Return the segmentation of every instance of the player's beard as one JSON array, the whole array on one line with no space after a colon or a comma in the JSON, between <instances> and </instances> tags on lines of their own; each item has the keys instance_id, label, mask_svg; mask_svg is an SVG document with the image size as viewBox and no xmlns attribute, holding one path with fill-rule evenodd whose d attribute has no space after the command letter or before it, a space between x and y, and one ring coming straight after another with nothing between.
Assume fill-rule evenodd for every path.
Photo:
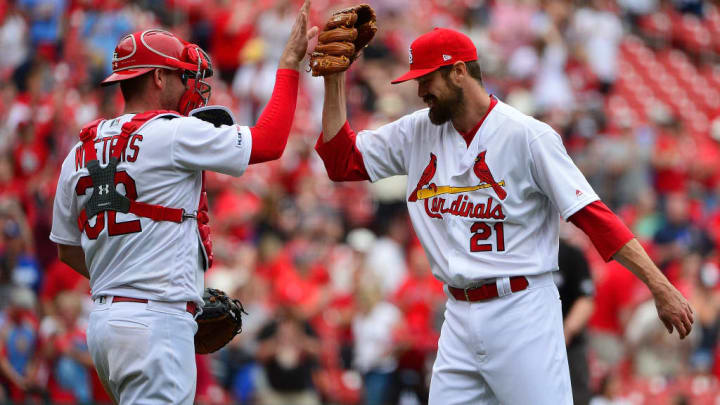
<instances>
[{"instance_id":1,"label":"player's beard","mask_svg":"<svg viewBox=\"0 0 720 405\"><path fill-rule=\"evenodd\" d=\"M430 108L428 114L430 121L436 125L441 125L449 121L456 116L461 115L464 110L464 93L462 88L446 80L446 83L449 90L449 96L446 98L440 98L430 95L426 97L426 102L428 98L432 98L433 104Z\"/></svg>"}]
</instances>

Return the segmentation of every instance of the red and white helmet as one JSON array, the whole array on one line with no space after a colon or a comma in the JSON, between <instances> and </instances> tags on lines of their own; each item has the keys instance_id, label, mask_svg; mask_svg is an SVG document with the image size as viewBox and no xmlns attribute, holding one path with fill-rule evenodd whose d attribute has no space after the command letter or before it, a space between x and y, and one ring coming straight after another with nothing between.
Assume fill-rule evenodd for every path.
<instances>
[{"instance_id":1,"label":"red and white helmet","mask_svg":"<svg viewBox=\"0 0 720 405\"><path fill-rule=\"evenodd\" d=\"M203 80L213 75L211 60L208 55L197 45L186 42L169 32L157 29L152 29L131 34L122 38L116 47L113 56L112 63L113 73L100 83L105 86L124 80L134 78L157 68L176 70L183 70L183 77L188 80L188 89L181 99L177 109L182 114L187 114L190 110L207 104L211 93L211 86Z\"/></svg>"}]
</instances>

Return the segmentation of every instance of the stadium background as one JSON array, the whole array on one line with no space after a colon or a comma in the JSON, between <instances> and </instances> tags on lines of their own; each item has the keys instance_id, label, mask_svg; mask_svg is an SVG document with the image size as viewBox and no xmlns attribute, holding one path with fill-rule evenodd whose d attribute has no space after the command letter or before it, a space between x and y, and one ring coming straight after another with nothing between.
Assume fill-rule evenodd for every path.
<instances>
[{"instance_id":1,"label":"stadium background","mask_svg":"<svg viewBox=\"0 0 720 405\"><path fill-rule=\"evenodd\" d=\"M486 88L501 99L551 124L563 137L568 151L603 199L630 226L671 281L689 298L697 314L693 334L684 341L666 335L642 284L615 263L604 264L587 240L572 225L563 227L563 236L586 253L595 283L595 308L585 331L591 348L588 359L597 403L718 403L720 363L717 351L720 312L720 7L715 2L692 0L559 1L555 0L484 1L480 0L371 0L378 14L379 34L348 74L350 121L355 128L376 127L423 106L413 83L390 87L389 80L406 70L409 42L436 25L459 29L470 35L478 47ZM244 332L224 351L198 359L198 403L269 403L265 394L293 392L319 396L324 403L353 404L392 389L391 403L415 404L425 391L445 299L413 234L403 205L404 179L395 178L372 185L365 183L332 184L312 148L320 131L322 80L302 73L298 106L288 147L280 161L251 167L241 179L208 175L216 263L207 275L207 283L241 297L249 313ZM1 0L0 5L0 388L0 403L107 403L90 364L83 333L89 303L87 282L57 260L55 246L48 240L54 191L61 164L82 125L98 117L116 117L123 108L117 88L100 89L97 84L109 71L114 44L128 32L162 26L208 50L216 67L212 103L230 106L242 124L253 124L272 91L275 68L299 4L293 0ZM313 1L311 20L316 25L347 2Z\"/></svg>"}]
</instances>

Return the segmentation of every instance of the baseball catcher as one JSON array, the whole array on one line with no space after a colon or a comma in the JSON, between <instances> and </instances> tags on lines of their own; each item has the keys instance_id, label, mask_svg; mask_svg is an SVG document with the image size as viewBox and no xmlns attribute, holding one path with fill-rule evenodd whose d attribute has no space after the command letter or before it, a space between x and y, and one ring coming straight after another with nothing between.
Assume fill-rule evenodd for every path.
<instances>
[{"instance_id":1,"label":"baseball catcher","mask_svg":"<svg viewBox=\"0 0 720 405\"><path fill-rule=\"evenodd\" d=\"M311 55L310 64L313 76L323 76L344 71L358 58L359 54L369 43L377 31L375 11L367 4L361 4L356 6L335 12L327 22L323 30L318 37L318 43Z\"/></svg>"},{"instance_id":2,"label":"baseball catcher","mask_svg":"<svg viewBox=\"0 0 720 405\"><path fill-rule=\"evenodd\" d=\"M228 297L223 291L210 288L206 288L203 295L204 304L202 313L197 316L198 330L194 337L196 354L206 354L214 352L225 346L228 343L242 330L242 314L247 314L239 300Z\"/></svg>"},{"instance_id":3,"label":"baseball catcher","mask_svg":"<svg viewBox=\"0 0 720 405\"><path fill-rule=\"evenodd\" d=\"M93 303L87 329L87 346L99 379L115 404L159 403L193 405L196 395L197 378L196 353L211 353L228 343L242 328L243 305L217 290L201 288L204 273L212 261L204 178L205 170L240 177L248 166L279 159L286 146L295 114L301 64L307 54L307 41L317 34L317 27L307 28L311 0L303 1L278 64L272 96L254 126L235 124L229 110L220 106L208 106L213 63L199 46L188 43L171 32L151 28L124 36L114 50L111 75L102 82L106 85L119 84L123 100L122 115L108 119L98 119L82 127L79 141L67 153L57 182L50 239L58 244L58 258L90 281Z\"/></svg>"}]
</instances>

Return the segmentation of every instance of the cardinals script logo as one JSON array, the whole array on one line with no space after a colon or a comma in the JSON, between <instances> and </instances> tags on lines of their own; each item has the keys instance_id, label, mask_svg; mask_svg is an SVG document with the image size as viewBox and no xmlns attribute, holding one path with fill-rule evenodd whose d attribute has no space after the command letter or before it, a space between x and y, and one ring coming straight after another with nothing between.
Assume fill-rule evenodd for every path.
<instances>
[{"instance_id":1,"label":"cardinals script logo","mask_svg":"<svg viewBox=\"0 0 720 405\"><path fill-rule=\"evenodd\" d=\"M496 181L491 172L486 162L486 151L481 151L476 158L473 167L473 172L479 180L479 184L471 186L438 186L432 181L437 169L437 155L430 153L430 161L424 170L415 188L408 197L408 202L415 202L419 200L423 200L427 214L433 218L442 218L441 214L448 214L462 217L488 219L505 219L501 206L491 196L482 202L470 200L468 193L478 190L490 188L499 200L505 200L508 194L503 188L505 184L504 180ZM445 194L461 194L451 202L444 197L439 197ZM446 202L450 203L450 207L446 207Z\"/></svg>"}]
</instances>

